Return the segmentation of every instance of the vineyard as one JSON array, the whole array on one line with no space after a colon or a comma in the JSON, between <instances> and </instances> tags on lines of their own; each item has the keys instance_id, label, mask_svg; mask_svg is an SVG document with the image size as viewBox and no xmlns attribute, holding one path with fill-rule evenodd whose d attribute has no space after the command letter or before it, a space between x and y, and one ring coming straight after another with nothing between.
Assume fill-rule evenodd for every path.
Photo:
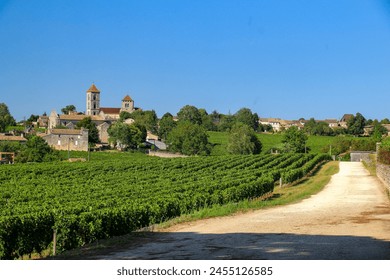
<instances>
[{"instance_id":1,"label":"vineyard","mask_svg":"<svg viewBox=\"0 0 390 280\"><path fill-rule=\"evenodd\" d=\"M285 183L293 182L308 174L315 166L329 159L327 155L299 154L279 155L199 157L173 159L168 159L141 157L109 157L105 160L88 162L31 164L0 166L0 259L12 259L35 252L40 252L50 246L53 241L53 232L56 231L57 249L61 251L78 247L96 240L125 234L152 224L159 223L175 217L217 204L222 204L260 197L273 191L275 182L282 178Z\"/></svg>"}]
</instances>

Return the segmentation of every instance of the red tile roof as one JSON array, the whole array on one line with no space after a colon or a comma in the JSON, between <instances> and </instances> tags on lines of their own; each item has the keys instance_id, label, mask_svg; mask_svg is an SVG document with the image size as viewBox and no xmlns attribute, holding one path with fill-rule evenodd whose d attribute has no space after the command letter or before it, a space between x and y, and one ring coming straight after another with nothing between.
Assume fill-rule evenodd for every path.
<instances>
[{"instance_id":1,"label":"red tile roof","mask_svg":"<svg viewBox=\"0 0 390 280\"><path fill-rule=\"evenodd\" d=\"M101 107L100 110L101 111L105 114L118 114L119 116L121 108L105 108Z\"/></svg>"},{"instance_id":2,"label":"red tile roof","mask_svg":"<svg viewBox=\"0 0 390 280\"><path fill-rule=\"evenodd\" d=\"M122 101L133 101L131 97L128 95L126 95L123 99Z\"/></svg>"},{"instance_id":3,"label":"red tile roof","mask_svg":"<svg viewBox=\"0 0 390 280\"><path fill-rule=\"evenodd\" d=\"M59 116L60 120L78 121L84 120L82 119L89 117L94 121L100 121L104 120L103 118L99 116L89 115L61 115Z\"/></svg>"},{"instance_id":4,"label":"red tile roof","mask_svg":"<svg viewBox=\"0 0 390 280\"><path fill-rule=\"evenodd\" d=\"M97 88L93 83L92 85L87 91L87 92L100 93L100 90L98 89Z\"/></svg>"},{"instance_id":5,"label":"red tile roof","mask_svg":"<svg viewBox=\"0 0 390 280\"><path fill-rule=\"evenodd\" d=\"M0 141L16 141L23 142L27 141L27 139L21 136L12 136L4 135L0 135Z\"/></svg>"}]
</instances>

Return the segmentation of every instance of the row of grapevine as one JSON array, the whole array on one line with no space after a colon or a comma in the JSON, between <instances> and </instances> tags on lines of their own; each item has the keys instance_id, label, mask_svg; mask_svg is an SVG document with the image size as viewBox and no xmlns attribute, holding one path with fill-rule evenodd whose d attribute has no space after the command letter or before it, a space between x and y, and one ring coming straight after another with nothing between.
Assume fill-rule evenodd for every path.
<instances>
[{"instance_id":1,"label":"row of grapevine","mask_svg":"<svg viewBox=\"0 0 390 280\"><path fill-rule=\"evenodd\" d=\"M290 169L286 169L282 174L282 179L284 183L291 183L296 181L304 177L310 172L319 164L325 161L327 161L331 160L331 156L327 154L320 154L318 155L317 155L300 167L298 167Z\"/></svg>"},{"instance_id":2,"label":"row of grapevine","mask_svg":"<svg viewBox=\"0 0 390 280\"><path fill-rule=\"evenodd\" d=\"M121 235L152 224L157 223L216 204L224 204L258 197L273 191L274 181L289 172L294 172L301 169L306 171L315 166L311 164L317 158L310 155L291 154L287 155L201 157L176 159L136 158L130 161L111 159L100 162L78 163L51 163L27 165L0 166L0 248L0 259L10 259L34 252L39 252L48 247L52 241L53 230L57 231L58 247L60 251L78 247L98 239Z\"/></svg>"}]
</instances>

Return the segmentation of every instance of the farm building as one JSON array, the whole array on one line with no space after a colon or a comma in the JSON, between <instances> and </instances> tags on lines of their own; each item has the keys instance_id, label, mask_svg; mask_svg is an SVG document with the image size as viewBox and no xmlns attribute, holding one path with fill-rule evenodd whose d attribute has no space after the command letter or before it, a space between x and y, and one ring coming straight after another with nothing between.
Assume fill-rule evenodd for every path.
<instances>
[{"instance_id":1,"label":"farm building","mask_svg":"<svg viewBox=\"0 0 390 280\"><path fill-rule=\"evenodd\" d=\"M50 129L47 135L40 135L50 146L57 150L63 150L84 151L88 151L88 129Z\"/></svg>"}]
</instances>

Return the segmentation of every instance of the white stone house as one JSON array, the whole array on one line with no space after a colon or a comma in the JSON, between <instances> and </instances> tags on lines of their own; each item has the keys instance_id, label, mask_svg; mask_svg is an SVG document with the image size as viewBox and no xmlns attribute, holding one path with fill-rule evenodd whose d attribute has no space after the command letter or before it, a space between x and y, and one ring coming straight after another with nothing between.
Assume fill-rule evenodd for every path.
<instances>
[{"instance_id":1,"label":"white stone house","mask_svg":"<svg viewBox=\"0 0 390 280\"><path fill-rule=\"evenodd\" d=\"M84 151L88 151L88 129L49 129L48 133L42 137L48 144L48 145L57 150L61 150Z\"/></svg>"}]
</instances>

